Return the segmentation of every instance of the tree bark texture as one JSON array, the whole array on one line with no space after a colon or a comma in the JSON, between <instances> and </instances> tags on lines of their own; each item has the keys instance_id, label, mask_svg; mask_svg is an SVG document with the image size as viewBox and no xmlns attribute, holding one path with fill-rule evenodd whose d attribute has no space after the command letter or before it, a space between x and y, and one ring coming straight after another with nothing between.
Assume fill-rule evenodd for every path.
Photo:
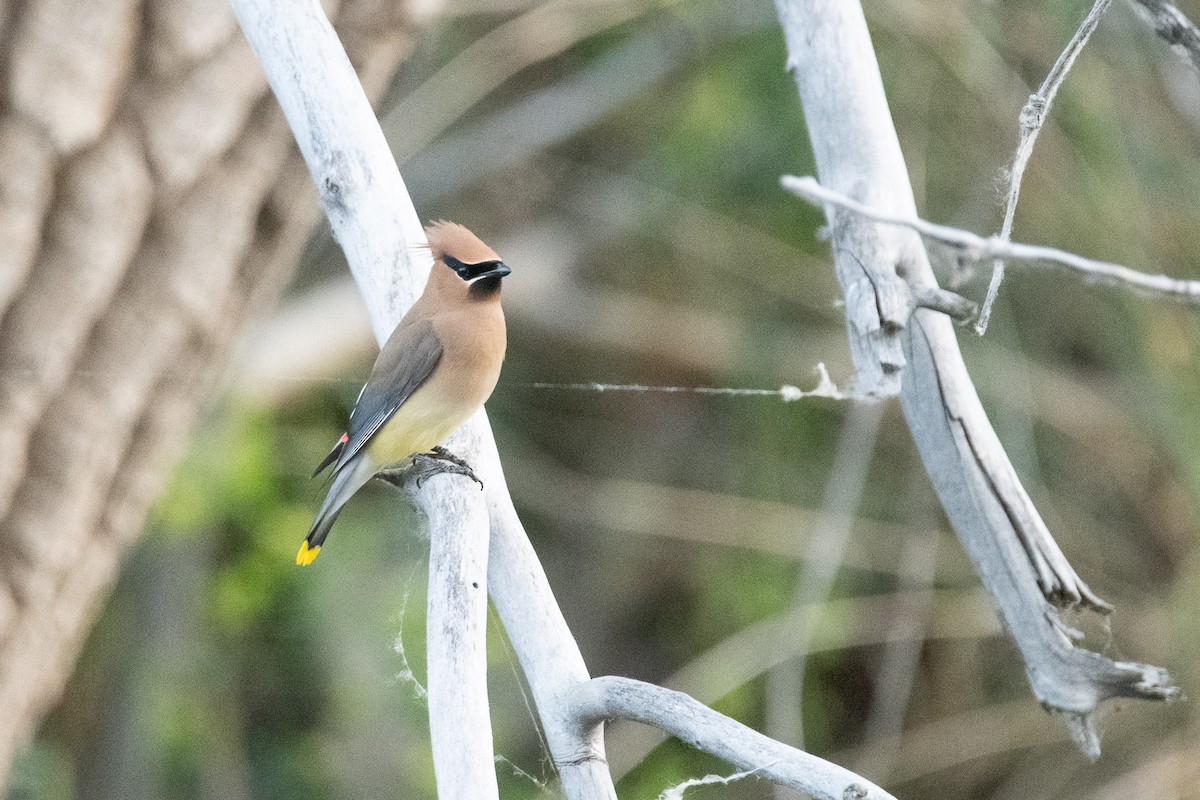
<instances>
[{"instance_id":1,"label":"tree bark texture","mask_svg":"<svg viewBox=\"0 0 1200 800\"><path fill-rule=\"evenodd\" d=\"M318 215L314 192L285 122L227 3L210 0L88 0L34 0L0 4L0 444L0 743L0 787L16 754L60 695L88 630L171 467L183 451L196 410L213 386L245 321L275 301ZM338 30L370 96L378 98L408 48L408 11L403 5L357 0L334 8Z\"/></svg>"}]
</instances>

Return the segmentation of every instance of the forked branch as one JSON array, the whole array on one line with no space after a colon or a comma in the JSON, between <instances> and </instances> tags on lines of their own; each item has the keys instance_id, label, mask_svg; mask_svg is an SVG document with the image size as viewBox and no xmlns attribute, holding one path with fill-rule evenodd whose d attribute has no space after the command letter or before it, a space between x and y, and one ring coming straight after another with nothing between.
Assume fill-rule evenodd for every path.
<instances>
[{"instance_id":1,"label":"forked branch","mask_svg":"<svg viewBox=\"0 0 1200 800\"><path fill-rule=\"evenodd\" d=\"M789 180L789 188L802 190L825 206L832 232L835 267L844 292L851 345L861 385L900 396L908 424L927 471L951 523L1021 651L1032 690L1044 706L1060 712L1083 752L1094 758L1100 751L1093 716L1103 702L1114 697L1169 699L1177 694L1165 671L1151 666L1118 662L1076 647L1058 612L1061 607L1081 606L1102 612L1109 610L1071 568L1023 487L985 413L959 351L952 324L945 315L918 306L912 295L938 288L918 229L929 232L929 223L917 223L914 199L861 7L854 2L830 3L819 0L776 0L789 51L788 63L797 83L821 182ZM980 253L987 252L987 240L970 241Z\"/></svg>"},{"instance_id":2,"label":"forked branch","mask_svg":"<svg viewBox=\"0 0 1200 800\"><path fill-rule=\"evenodd\" d=\"M632 679L608 676L593 679L572 691L571 702L580 723L586 726L597 726L606 721L619 719L632 720L657 727L699 749L713 754L754 775L807 793L820 800L889 800L893 795L850 771L772 739L708 707L684 693Z\"/></svg>"},{"instance_id":3,"label":"forked branch","mask_svg":"<svg viewBox=\"0 0 1200 800\"><path fill-rule=\"evenodd\" d=\"M614 678L592 681L513 505L486 415L481 410L454 436L451 448L469 461L485 485L486 516L479 506L479 492L469 480L432 480L417 489L416 501L430 519L431 546L429 619L430 663L429 705L434 725L434 754L439 796L482 800L496 796L483 658L482 589L490 594L529 683L564 793L571 800L616 800L605 756L600 718L619 712L657 722L704 748L742 763L762 757L778 762L779 775L826 799L890 797L858 776L761 736L689 699L674 697L664 706L665 690ZM232 0L245 32L292 127L332 225L366 301L378 340L383 341L415 298L431 264L415 209L357 78L317 0ZM486 588L480 577L485 564Z\"/></svg>"},{"instance_id":4,"label":"forked branch","mask_svg":"<svg viewBox=\"0 0 1200 800\"><path fill-rule=\"evenodd\" d=\"M378 341L383 341L417 295L431 266L419 220L375 117L341 45L316 0L234 0L235 10L296 136L331 223L365 299ZM540 567L519 526L495 521L498 506L512 508L485 414L481 411L456 435L454 450L469 459L486 484L487 518L461 516L452 502L440 502L432 481L419 490L418 502L448 535L453 527L484 524L453 536L458 551L433 547L433 558L447 556L487 564L489 590L530 678L550 748L570 797L607 799L616 797L604 763L601 739L579 740L554 713L565 687L589 679L574 641L552 597ZM431 717L457 718L458 735L443 737L434 755L440 792L447 796L495 797L495 789L480 790L482 772L494 772L485 688L464 693L430 694ZM429 625L432 636L482 635L482 628L473 623L478 609L473 592L464 590L437 602L444 618ZM475 660L430 664L430 673L444 670L462 685L481 687L486 678ZM475 491L454 483L440 499L450 501L456 493ZM430 653L454 653L454 647L430 647ZM431 575L443 572L441 565L431 563ZM486 554L464 549L486 547Z\"/></svg>"}]
</instances>

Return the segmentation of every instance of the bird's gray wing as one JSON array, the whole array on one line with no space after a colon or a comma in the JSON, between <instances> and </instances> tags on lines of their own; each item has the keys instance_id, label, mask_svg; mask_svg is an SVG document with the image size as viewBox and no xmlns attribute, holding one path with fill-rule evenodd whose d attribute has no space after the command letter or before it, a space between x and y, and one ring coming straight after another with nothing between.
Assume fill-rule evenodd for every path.
<instances>
[{"instance_id":1,"label":"bird's gray wing","mask_svg":"<svg viewBox=\"0 0 1200 800\"><path fill-rule=\"evenodd\" d=\"M335 473L341 470L369 441L382 426L432 373L442 354L442 345L430 321L426 320L398 328L387 341L351 413L346 442L334 468Z\"/></svg>"}]
</instances>

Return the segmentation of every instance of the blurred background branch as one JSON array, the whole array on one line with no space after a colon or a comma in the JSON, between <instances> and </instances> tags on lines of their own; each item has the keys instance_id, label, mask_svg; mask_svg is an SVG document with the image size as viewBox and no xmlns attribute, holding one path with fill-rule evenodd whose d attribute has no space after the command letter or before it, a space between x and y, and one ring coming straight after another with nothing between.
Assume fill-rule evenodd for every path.
<instances>
[{"instance_id":1,"label":"blurred background branch","mask_svg":"<svg viewBox=\"0 0 1200 800\"><path fill-rule=\"evenodd\" d=\"M1196 69L1200 71L1200 29L1172 3L1161 0L1132 0L1134 7L1160 38L1190 61Z\"/></svg>"}]
</instances>

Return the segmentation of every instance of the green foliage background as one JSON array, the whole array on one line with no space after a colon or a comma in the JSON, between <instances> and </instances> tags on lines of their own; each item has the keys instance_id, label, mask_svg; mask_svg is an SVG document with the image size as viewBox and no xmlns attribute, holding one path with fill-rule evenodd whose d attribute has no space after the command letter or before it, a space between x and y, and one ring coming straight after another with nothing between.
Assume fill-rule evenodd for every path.
<instances>
[{"instance_id":1,"label":"green foliage background","mask_svg":"<svg viewBox=\"0 0 1200 800\"><path fill-rule=\"evenodd\" d=\"M489 410L517 503L593 674L617 673L663 683L733 636L751 662L789 643L752 636L755 626L791 608L815 511L820 510L848 407L834 402L535 389L534 382L629 382L679 386L809 387L818 360L843 384L852 377L821 216L778 188L781 173L812 174L804 122L770 4L682 0L632 5L636 14L509 78L403 166L421 214L466 222L512 262L509 360ZM282 389L247 393L256 376L236 373L204 422L92 636L68 693L16 770L8 798L433 798L434 782L422 698L425 540L402 494L371 486L347 508L315 567L298 571L291 560L323 492L308 474L342 427L372 358L367 342L332 375L298 375ZM887 404L851 546L807 666L802 709L806 747L866 773L903 798L1183 797L1197 784L1195 706L1123 706L1108 720L1103 761L1090 766L1031 698L1017 654L991 622L964 613L980 603L976 581L934 502L897 407ZM1082 620L1109 654L1166 665L1189 694L1198 692L1195 541L1200 513L1200 318L1195 309L1095 286L1044 268L1012 267L988 337L959 336L1000 435L1055 535L1083 577L1118 609L1108 630ZM1152 271L1200 279L1200 82L1121 4L1114 5L1064 86L1029 170L1013 236ZM997 230L1018 112L1091 4L880 0L866 4L892 109L924 217L986 233ZM928 613L910 622L923 632L911 691L889 737L869 738L881 701L873 689L887 646L857 632L894 616L905 547L915 543L935 560ZM555 786L516 667L497 622L489 644L498 770L504 798L549 797ZM479 36L525 11L459 9L434 24L397 80L395 106ZM621 779L621 797L652 797L671 783L728 767L668 740ZM715 700L716 707L761 730L776 695L760 674ZM317 235L293 295L346 275L326 232ZM594 74L629 96L595 93L580 107L549 104L556 86ZM981 300L987 270L965 275L935 251L942 280ZM767 785L751 780L695 793L736 799L773 796ZM503 169L464 144L482 128L485 145L518 155ZM548 145L536 140L549 125L587 113L592 120ZM610 729L615 766L626 767L633 727ZM511 129L489 122L539 99L543 110ZM658 64L615 56L655 52ZM403 115L391 115L388 127L403 138Z\"/></svg>"}]
</instances>

